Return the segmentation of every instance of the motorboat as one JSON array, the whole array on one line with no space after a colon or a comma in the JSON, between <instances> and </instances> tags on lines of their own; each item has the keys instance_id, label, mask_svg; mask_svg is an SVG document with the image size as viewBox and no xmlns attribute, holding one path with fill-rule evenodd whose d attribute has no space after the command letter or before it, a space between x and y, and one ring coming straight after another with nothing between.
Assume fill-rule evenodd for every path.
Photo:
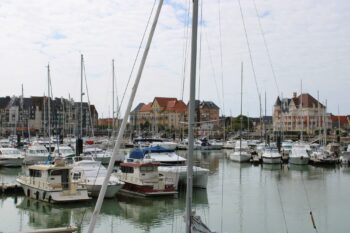
<instances>
[{"instance_id":1,"label":"motorboat","mask_svg":"<svg viewBox=\"0 0 350 233\"><path fill-rule=\"evenodd\" d=\"M117 174L119 179L125 183L121 190L123 192L130 194L138 195L147 197L148 196L156 196L177 195L176 186L174 181L170 179L165 177L159 173L158 168L160 164L151 159L143 159L141 160L130 160L120 164L120 168Z\"/></svg>"},{"instance_id":2,"label":"motorboat","mask_svg":"<svg viewBox=\"0 0 350 233\"><path fill-rule=\"evenodd\" d=\"M29 146L25 152L25 157L23 163L26 164L34 164L40 162L47 161L49 158L49 152L46 147L40 144L34 144L30 146Z\"/></svg>"},{"instance_id":3,"label":"motorboat","mask_svg":"<svg viewBox=\"0 0 350 233\"><path fill-rule=\"evenodd\" d=\"M340 160L341 163L344 164L350 164L350 145L348 145L347 148L347 150L341 153Z\"/></svg>"},{"instance_id":4,"label":"motorboat","mask_svg":"<svg viewBox=\"0 0 350 233\"><path fill-rule=\"evenodd\" d=\"M165 149L174 150L176 149L178 144L174 142L169 141L165 141L159 142L161 141L157 141L150 143L150 147L160 146L161 147Z\"/></svg>"},{"instance_id":5,"label":"motorboat","mask_svg":"<svg viewBox=\"0 0 350 233\"><path fill-rule=\"evenodd\" d=\"M77 182L77 183L85 185L88 191L89 195L94 196L92 197L97 197L99 193L108 170L102 165L100 161L96 161L90 157L82 157L78 156L74 158L71 173L73 182ZM105 196L106 198L110 198L114 197L124 184L125 183L121 182L115 174L112 174L108 183L108 184Z\"/></svg>"},{"instance_id":6,"label":"motorboat","mask_svg":"<svg viewBox=\"0 0 350 233\"><path fill-rule=\"evenodd\" d=\"M158 167L158 171L167 178L174 180L177 188L179 184L183 184L187 183L187 178L186 180L187 172L186 159L180 156L173 150L168 150L158 146L154 147L150 147L141 149L135 149L130 152L127 156L127 160L141 160L147 158L154 160L156 162L160 163L160 166ZM193 166L193 187L202 188L206 188L208 179L209 171L208 169L199 167L197 166Z\"/></svg>"},{"instance_id":7,"label":"motorboat","mask_svg":"<svg viewBox=\"0 0 350 233\"><path fill-rule=\"evenodd\" d=\"M24 174L18 176L16 180L22 187L26 196L37 200L44 201L51 203L62 203L69 202L84 201L89 200L88 193L86 187L76 182L72 182L71 171L72 167L67 165L62 159L58 159L52 164L39 164L35 165L27 166Z\"/></svg>"},{"instance_id":8,"label":"motorboat","mask_svg":"<svg viewBox=\"0 0 350 233\"><path fill-rule=\"evenodd\" d=\"M1 166L8 167L20 167L22 164L24 157L18 149L14 148L1 148L0 146L0 168Z\"/></svg>"},{"instance_id":9,"label":"motorboat","mask_svg":"<svg viewBox=\"0 0 350 233\"><path fill-rule=\"evenodd\" d=\"M289 155L289 162L290 164L301 165L307 165L309 162L310 157L308 153L309 148L310 148L307 144L303 143L295 143L292 147L291 151Z\"/></svg>"},{"instance_id":10,"label":"motorboat","mask_svg":"<svg viewBox=\"0 0 350 233\"><path fill-rule=\"evenodd\" d=\"M55 148L55 149L53 153L54 155L54 157L56 157L71 158L75 156L75 151L69 146L61 145L56 147Z\"/></svg>"},{"instance_id":11,"label":"motorboat","mask_svg":"<svg viewBox=\"0 0 350 233\"><path fill-rule=\"evenodd\" d=\"M251 158L250 150L248 146L248 142L245 140L239 140L237 141L236 142L234 152L230 153L229 156L230 160L237 162L248 162Z\"/></svg>"},{"instance_id":12,"label":"motorboat","mask_svg":"<svg viewBox=\"0 0 350 233\"><path fill-rule=\"evenodd\" d=\"M271 147L266 147L264 150L263 154L262 152L262 157L263 163L268 164L280 164L282 161L282 157L277 148Z\"/></svg>"}]
</instances>

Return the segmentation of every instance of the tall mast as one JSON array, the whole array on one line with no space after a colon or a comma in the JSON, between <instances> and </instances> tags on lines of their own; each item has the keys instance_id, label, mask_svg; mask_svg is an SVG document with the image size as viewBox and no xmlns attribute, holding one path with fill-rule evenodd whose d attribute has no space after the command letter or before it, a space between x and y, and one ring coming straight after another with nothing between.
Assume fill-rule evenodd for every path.
<instances>
[{"instance_id":1,"label":"tall mast","mask_svg":"<svg viewBox=\"0 0 350 233\"><path fill-rule=\"evenodd\" d=\"M190 233L191 231L192 202L192 193L193 189L192 185L193 181L193 157L194 137L193 133L194 127L195 105L195 100L196 78L196 69L197 47L197 39L198 17L198 0L193 0L192 30L191 52L190 83L190 89L189 112L189 117L188 140L188 147L187 170L187 178L186 201L186 233Z\"/></svg>"},{"instance_id":2,"label":"tall mast","mask_svg":"<svg viewBox=\"0 0 350 233\"><path fill-rule=\"evenodd\" d=\"M300 111L301 115L300 113L301 117L301 135L300 140L303 141L303 128L304 124L303 113L303 108L302 110L303 106L303 99L302 94L303 96L302 89L302 79L301 82L301 87L300 102Z\"/></svg>"},{"instance_id":3,"label":"tall mast","mask_svg":"<svg viewBox=\"0 0 350 233\"><path fill-rule=\"evenodd\" d=\"M81 85L80 102L80 136L78 137L82 138L83 136L83 101L82 103L83 99L83 94L84 96L83 89L83 54L81 54Z\"/></svg>"},{"instance_id":4,"label":"tall mast","mask_svg":"<svg viewBox=\"0 0 350 233\"><path fill-rule=\"evenodd\" d=\"M140 64L140 65L131 94L126 110L117 138L113 151L113 155L110 160L107 170L107 174L106 175L99 194L90 222L88 230L88 233L93 233L94 229L103 201L106 191L109 180L115 163L116 157L119 153L120 146L126 126L130 113L131 109L136 93L141 77L142 73L150 47L154 33L160 13L163 4L163 0L160 0L150 32Z\"/></svg>"},{"instance_id":5,"label":"tall mast","mask_svg":"<svg viewBox=\"0 0 350 233\"><path fill-rule=\"evenodd\" d=\"M319 142L321 145L321 134L320 125L321 119L320 110L319 95L319 91L317 91L317 117L318 115L317 120L317 125L319 138Z\"/></svg>"},{"instance_id":6,"label":"tall mast","mask_svg":"<svg viewBox=\"0 0 350 233\"><path fill-rule=\"evenodd\" d=\"M240 155L241 157L241 153L242 139L242 133L243 121L242 110L243 96L242 98L243 94L243 62L241 62L241 92L240 109L240 137ZM260 112L261 114L261 111Z\"/></svg>"},{"instance_id":7,"label":"tall mast","mask_svg":"<svg viewBox=\"0 0 350 233\"><path fill-rule=\"evenodd\" d=\"M49 159L51 156L51 118L50 120L51 116L51 108L50 99L51 95L50 88L51 84L50 75L50 68L49 63L47 67L48 75L48 131L49 147Z\"/></svg>"},{"instance_id":8,"label":"tall mast","mask_svg":"<svg viewBox=\"0 0 350 233\"><path fill-rule=\"evenodd\" d=\"M21 86L21 125L22 137L24 137L24 131L23 133L24 125L24 115L23 102L24 94L23 87L23 83Z\"/></svg>"},{"instance_id":9,"label":"tall mast","mask_svg":"<svg viewBox=\"0 0 350 233\"><path fill-rule=\"evenodd\" d=\"M112 59L112 134L111 136L113 139L114 135L115 123L114 112L115 114L114 105L115 107L114 99L115 83L115 76L114 63L114 59Z\"/></svg>"}]
</instances>

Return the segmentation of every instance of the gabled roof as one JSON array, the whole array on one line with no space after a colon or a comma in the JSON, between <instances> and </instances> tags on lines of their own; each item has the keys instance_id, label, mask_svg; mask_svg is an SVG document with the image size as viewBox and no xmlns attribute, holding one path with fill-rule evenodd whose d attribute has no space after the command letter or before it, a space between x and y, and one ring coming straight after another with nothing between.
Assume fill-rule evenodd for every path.
<instances>
[{"instance_id":1,"label":"gabled roof","mask_svg":"<svg viewBox=\"0 0 350 233\"><path fill-rule=\"evenodd\" d=\"M308 108L317 107L319 103L320 108L324 108L325 107L314 98L314 97L307 93L304 93L304 94L297 96L299 97L292 98L293 101L297 107L300 107L300 99L302 102L302 107L304 108Z\"/></svg>"},{"instance_id":2,"label":"gabled roof","mask_svg":"<svg viewBox=\"0 0 350 233\"><path fill-rule=\"evenodd\" d=\"M145 104L141 107L139 112L151 112L152 110L152 102L151 102L147 104Z\"/></svg>"},{"instance_id":3,"label":"gabled roof","mask_svg":"<svg viewBox=\"0 0 350 233\"><path fill-rule=\"evenodd\" d=\"M281 101L279 97L280 96L278 96L275 103L275 106L281 106Z\"/></svg>"},{"instance_id":4,"label":"gabled roof","mask_svg":"<svg viewBox=\"0 0 350 233\"><path fill-rule=\"evenodd\" d=\"M178 100L176 98L160 97L155 97L152 104L152 106L154 102L157 101L157 102L161 108L166 108L169 101L174 101Z\"/></svg>"},{"instance_id":5,"label":"gabled roof","mask_svg":"<svg viewBox=\"0 0 350 233\"><path fill-rule=\"evenodd\" d=\"M219 109L219 108L214 102L210 101L202 101L200 105L202 108L205 107L215 109Z\"/></svg>"},{"instance_id":6,"label":"gabled roof","mask_svg":"<svg viewBox=\"0 0 350 233\"><path fill-rule=\"evenodd\" d=\"M169 101L166 108L164 110L166 111L182 113L186 112L187 108L186 104L181 100L171 100L173 101Z\"/></svg>"},{"instance_id":7,"label":"gabled roof","mask_svg":"<svg viewBox=\"0 0 350 233\"><path fill-rule=\"evenodd\" d=\"M142 106L146 105L143 103L139 103L131 112L131 114L139 112L142 107Z\"/></svg>"}]
</instances>

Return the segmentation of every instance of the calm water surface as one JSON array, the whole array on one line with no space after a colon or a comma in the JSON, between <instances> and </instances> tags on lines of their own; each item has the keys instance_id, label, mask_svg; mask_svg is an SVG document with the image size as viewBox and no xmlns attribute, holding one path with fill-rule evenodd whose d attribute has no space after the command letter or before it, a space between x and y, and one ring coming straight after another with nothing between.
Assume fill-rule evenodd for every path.
<instances>
[{"instance_id":1,"label":"calm water surface","mask_svg":"<svg viewBox=\"0 0 350 233\"><path fill-rule=\"evenodd\" d=\"M252 232L275 233L286 232L293 233L316 232L312 225L309 212L313 212L318 232L349 232L350 226L349 216L350 210L350 167L323 168L308 166L304 167L272 166L255 166L248 164L239 164L229 161L226 157L227 151L213 151L211 152L196 152L195 158L197 165L209 168L210 172L207 190L194 189L193 207L211 229L220 232ZM94 232L126 232L130 233L147 232L184 232L185 193L182 189L178 198L143 198L119 196L113 199L105 200ZM59 205L52 205L26 198L22 196L0 196L0 232L12 232L40 228L60 227L74 224L80 226L80 232L87 232L89 222L96 199L86 203ZM20 169L0 169L0 182L4 181L9 182L14 180ZM178 152L185 156L187 152Z\"/></svg>"}]
</instances>

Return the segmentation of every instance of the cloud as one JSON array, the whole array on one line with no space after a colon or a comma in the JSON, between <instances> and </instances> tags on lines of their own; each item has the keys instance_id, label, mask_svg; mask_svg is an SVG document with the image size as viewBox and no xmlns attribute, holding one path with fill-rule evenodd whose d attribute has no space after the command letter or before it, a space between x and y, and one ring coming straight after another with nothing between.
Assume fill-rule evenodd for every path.
<instances>
[{"instance_id":1,"label":"cloud","mask_svg":"<svg viewBox=\"0 0 350 233\"><path fill-rule=\"evenodd\" d=\"M15 0L0 2L0 22L2 29L0 41L1 82L7 84L0 87L1 95L19 94L23 82L25 96L40 95L46 92L46 64L51 63L53 91L55 96L68 98L68 93L78 102L80 94L80 53L84 54L86 72L91 102L95 104L101 115L107 116L112 103L111 72L111 60L115 58L118 94L121 99L153 4L153 0L114 1L104 0L97 1L77 0L48 1L44 0L26 1ZM350 53L349 39L350 33L350 3L345 0L326 1L322 0L298 1L256 0L259 15L275 70L280 91L285 97L300 89L300 82L302 78L304 90L314 95L319 89L322 101L328 99L329 110L336 112L338 103L342 113L350 113L350 108L346 96L349 85L350 68L348 64ZM225 104L225 114L239 114L240 84L240 62L244 61L244 113L254 116L259 115L259 105L241 19L237 1L220 0L223 70L221 66L219 19L219 8L218 1L202 1L204 23L200 24L198 49L201 48L201 69L197 72L200 76L200 99L213 100L221 107ZM190 45L189 39L186 35L187 27L187 9L192 1L174 0L167 0L163 7L143 74L142 79L134 105L140 102L149 102L156 96L172 96L180 98L182 91L182 81L185 74L184 101L188 100L190 49L187 48L186 66L184 71L184 45ZM261 93L267 92L268 115L270 114L277 92L252 1L241 1L259 87ZM223 75L225 89L221 90L221 75Z\"/></svg>"}]
</instances>

